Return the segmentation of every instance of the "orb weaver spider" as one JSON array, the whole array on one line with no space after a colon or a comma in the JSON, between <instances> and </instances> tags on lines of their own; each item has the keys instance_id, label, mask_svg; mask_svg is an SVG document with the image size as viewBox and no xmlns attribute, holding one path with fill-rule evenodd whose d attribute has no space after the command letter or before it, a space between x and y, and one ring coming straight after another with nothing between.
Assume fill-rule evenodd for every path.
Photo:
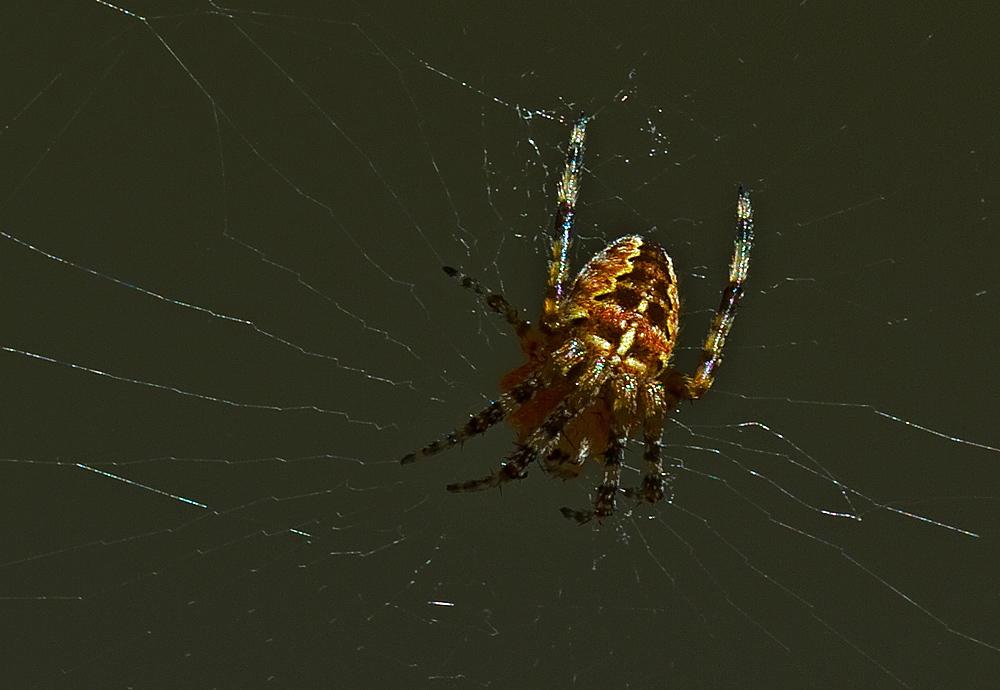
<instances>
[{"instance_id":1,"label":"orb weaver spider","mask_svg":"<svg viewBox=\"0 0 1000 690\"><path fill-rule=\"evenodd\" d=\"M444 271L478 296L511 326L528 361L502 377L500 396L462 426L401 459L404 464L442 452L506 420L518 434L515 449L502 466L487 477L449 484L448 491L465 492L489 489L526 476L528 465L537 459L545 472L567 479L579 477L589 456L604 464L604 475L591 511L562 507L563 515L582 523L612 515L616 494L652 503L663 499L670 480L661 463L661 436L665 416L681 401L699 399L710 389L747 275L753 236L752 210L748 192L739 186L736 213L737 231L729 278L693 377L671 368L670 361L678 334L679 298L672 260L660 245L638 236L621 237L592 258L571 282L568 257L583 166L584 138L589 117L580 117L573 125L565 166L557 185L558 203L549 272L542 313L536 326L523 319L501 294L487 290L476 279L446 265ZM641 431L644 448L641 486L624 490L618 486L626 443Z\"/></svg>"}]
</instances>

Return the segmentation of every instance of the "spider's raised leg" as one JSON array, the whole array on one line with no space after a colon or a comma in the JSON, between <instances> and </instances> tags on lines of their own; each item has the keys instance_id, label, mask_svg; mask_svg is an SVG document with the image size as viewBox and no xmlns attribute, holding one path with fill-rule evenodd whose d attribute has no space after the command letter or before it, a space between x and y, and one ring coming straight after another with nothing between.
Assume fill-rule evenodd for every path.
<instances>
[{"instance_id":1,"label":"spider's raised leg","mask_svg":"<svg viewBox=\"0 0 1000 690\"><path fill-rule=\"evenodd\" d=\"M564 171L557 184L557 208L548 279L541 322L544 328L552 327L557 320L558 308L570 286L569 259L568 254L571 243L575 212L583 168L584 143L587 123L589 118L581 116L574 124L569 143Z\"/></svg>"},{"instance_id":2,"label":"spider's raised leg","mask_svg":"<svg viewBox=\"0 0 1000 690\"><path fill-rule=\"evenodd\" d=\"M734 245L734 252L730 266L729 281L723 292L721 301L712 326L703 348L701 362L694 376L686 382L687 394L690 399L696 399L704 395L713 383L714 371L721 360L723 346L734 321L738 301L743 293L742 285L747 276L749 265L749 256L753 241L753 219L749 193L740 186L738 192L737 217L737 235Z\"/></svg>"},{"instance_id":3,"label":"spider's raised leg","mask_svg":"<svg viewBox=\"0 0 1000 690\"><path fill-rule=\"evenodd\" d=\"M560 510L565 517L573 519L582 524L588 522L595 517L599 519L609 516L614 512L614 506L615 496L619 490L621 466L624 459L625 447L627 439L625 435L613 429L606 449L602 455L602 461L604 465L604 478L599 487L593 510L585 511L564 507Z\"/></svg>"},{"instance_id":4,"label":"spider's raised leg","mask_svg":"<svg viewBox=\"0 0 1000 690\"><path fill-rule=\"evenodd\" d=\"M450 266L444 266L443 269L446 274L457 280L461 286L472 291L482 298L487 307L499 314L512 326L516 335L522 340L531 328L530 324L519 316L518 312L501 294L493 292L486 288L476 279Z\"/></svg>"},{"instance_id":5,"label":"spider's raised leg","mask_svg":"<svg viewBox=\"0 0 1000 690\"><path fill-rule=\"evenodd\" d=\"M504 419L521 405L532 397L542 384L540 377L536 375L528 378L508 392L501 395L499 399L490 403L484 410L474 416L463 426L428 444L419 450L403 457L400 462L406 464L443 451L474 436L481 434Z\"/></svg>"}]
</instances>

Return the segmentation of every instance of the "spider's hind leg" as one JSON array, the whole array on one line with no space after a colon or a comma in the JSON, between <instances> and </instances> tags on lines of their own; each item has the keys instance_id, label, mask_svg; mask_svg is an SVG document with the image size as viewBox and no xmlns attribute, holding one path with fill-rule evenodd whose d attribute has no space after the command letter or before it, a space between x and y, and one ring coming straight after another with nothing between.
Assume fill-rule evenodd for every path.
<instances>
[{"instance_id":1,"label":"spider's hind leg","mask_svg":"<svg viewBox=\"0 0 1000 690\"><path fill-rule=\"evenodd\" d=\"M739 300L743 293L743 284L747 277L749 266L749 257L753 242L753 212L748 192L741 185L738 190L737 217L737 235L734 244L734 252L730 263L729 280L725 288L710 331L703 347L701 362L695 374L686 384L688 399L696 399L704 395L713 383L715 371L721 361L723 347L734 320Z\"/></svg>"}]
</instances>

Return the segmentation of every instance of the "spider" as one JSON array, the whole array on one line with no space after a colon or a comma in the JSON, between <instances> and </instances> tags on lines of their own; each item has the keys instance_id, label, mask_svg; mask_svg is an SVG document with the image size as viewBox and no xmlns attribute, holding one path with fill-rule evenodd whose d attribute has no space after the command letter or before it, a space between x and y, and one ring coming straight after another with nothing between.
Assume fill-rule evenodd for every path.
<instances>
[{"instance_id":1,"label":"spider","mask_svg":"<svg viewBox=\"0 0 1000 690\"><path fill-rule=\"evenodd\" d=\"M500 396L462 426L401 459L404 464L442 452L506 420L518 434L515 449L502 466L487 477L447 485L450 492L481 491L527 476L527 466L537 459L545 472L568 480L582 474L586 458L593 457L605 467L592 510L562 509L563 515L582 523L612 515L616 494L652 503L663 499L671 478L661 463L661 438L665 415L681 401L700 399L710 388L747 277L752 239L752 210L748 192L739 186L736 214L737 232L728 281L693 377L681 373L669 365L678 334L679 306L677 282L670 257L660 245L636 235L619 238L593 257L571 282L568 256L583 165L584 140L588 118L582 116L573 124L565 167L557 185L558 205L543 310L536 326L523 319L501 294L487 290L476 279L446 265L444 272L475 293L513 328L527 361L502 377ZM644 445L642 481L639 487L624 489L618 487L626 443L641 432Z\"/></svg>"}]
</instances>

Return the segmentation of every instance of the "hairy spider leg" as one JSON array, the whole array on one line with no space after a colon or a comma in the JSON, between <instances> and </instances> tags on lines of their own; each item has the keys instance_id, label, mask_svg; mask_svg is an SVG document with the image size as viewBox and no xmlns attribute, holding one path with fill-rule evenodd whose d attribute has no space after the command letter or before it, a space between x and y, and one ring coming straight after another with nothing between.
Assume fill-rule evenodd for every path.
<instances>
[{"instance_id":1,"label":"hairy spider leg","mask_svg":"<svg viewBox=\"0 0 1000 690\"><path fill-rule=\"evenodd\" d=\"M493 426L502 421L522 404L531 398L542 386L541 376L536 375L529 377L509 391L501 395L496 401L492 401L485 409L472 417L467 423L418 450L403 457L399 463L407 464L444 451L474 436L482 434Z\"/></svg>"},{"instance_id":2,"label":"hairy spider leg","mask_svg":"<svg viewBox=\"0 0 1000 690\"><path fill-rule=\"evenodd\" d=\"M597 398L603 386L604 377L597 375L593 386L583 386L574 393L561 401L546 417L543 423L522 443L517 444L515 451L501 467L486 477L453 483L445 487L452 492L473 492L501 486L509 480L523 478L526 474L526 467L541 454L548 454L570 422L592 404Z\"/></svg>"},{"instance_id":3,"label":"hairy spider leg","mask_svg":"<svg viewBox=\"0 0 1000 690\"><path fill-rule=\"evenodd\" d=\"M574 124L567 151L566 164L562 175L557 184L557 195L558 201L552 246L552 257L549 264L549 274L541 321L543 328L550 329L554 326L558 318L558 308L570 286L569 251L572 241L572 234L575 212L583 169L584 142L588 117L581 116Z\"/></svg>"},{"instance_id":4,"label":"hairy spider leg","mask_svg":"<svg viewBox=\"0 0 1000 690\"><path fill-rule=\"evenodd\" d=\"M513 329L515 333L520 339L524 338L531 328L530 323L519 316L518 312L507 300L502 294L496 293L486 288L475 278L466 274L455 268L445 265L442 270L457 281L462 287L471 291L481 297L485 305L493 311L502 316Z\"/></svg>"},{"instance_id":5,"label":"hairy spider leg","mask_svg":"<svg viewBox=\"0 0 1000 690\"><path fill-rule=\"evenodd\" d=\"M581 116L574 124L567 153L566 167L557 185L559 203L556 216L556 236L553 242L553 257L550 263L550 275L545 301L543 320L555 321L558 315L558 304L563 299L566 285L569 281L568 253L583 164L584 139L588 118ZM402 465L439 453L473 436L481 434L505 418L533 395L543 384L537 375L527 379L469 420L467 424L401 459ZM461 286L479 295L490 309L504 317L514 330L527 353L536 345L531 335L531 325L519 316L516 309L500 294L490 291L474 278L450 266L444 266L444 272L458 281ZM504 467L522 464L519 475L537 454L527 455L519 450ZM474 488L456 489L453 484L450 490L475 490Z\"/></svg>"},{"instance_id":6,"label":"hairy spider leg","mask_svg":"<svg viewBox=\"0 0 1000 690\"><path fill-rule=\"evenodd\" d=\"M670 474L662 470L661 445L663 419L662 415L655 415L646 419L643 428L643 474L640 486L626 489L623 493L630 498L650 503L654 503L663 499L665 495L665 489L671 478Z\"/></svg>"},{"instance_id":7,"label":"hairy spider leg","mask_svg":"<svg viewBox=\"0 0 1000 690\"><path fill-rule=\"evenodd\" d=\"M749 194L741 185L738 190L737 217L737 235L734 245L734 253L730 264L729 281L723 291L720 305L702 351L701 362L694 377L688 381L687 388L691 399L696 399L704 395L713 383L715 369L722 359L722 349L735 317L738 301L743 293L742 285L748 275L750 250L753 242L753 217Z\"/></svg>"},{"instance_id":8,"label":"hairy spider leg","mask_svg":"<svg viewBox=\"0 0 1000 690\"><path fill-rule=\"evenodd\" d=\"M448 484L445 488L450 492L456 493L480 491L501 486L509 481L525 477L527 473L527 467L537 456L537 452L527 445L523 444L518 444L513 454L501 465L500 469L483 478L467 480Z\"/></svg>"},{"instance_id":9,"label":"hairy spider leg","mask_svg":"<svg viewBox=\"0 0 1000 690\"><path fill-rule=\"evenodd\" d=\"M598 487L598 491L593 510L579 510L566 507L561 508L561 512L565 517L575 520L581 524L585 524L595 517L599 519L612 515L614 511L615 496L619 489L621 468L624 458L627 435L620 429L613 429L611 437L606 449L602 454L602 462L604 466L604 476L602 482Z\"/></svg>"}]
</instances>

